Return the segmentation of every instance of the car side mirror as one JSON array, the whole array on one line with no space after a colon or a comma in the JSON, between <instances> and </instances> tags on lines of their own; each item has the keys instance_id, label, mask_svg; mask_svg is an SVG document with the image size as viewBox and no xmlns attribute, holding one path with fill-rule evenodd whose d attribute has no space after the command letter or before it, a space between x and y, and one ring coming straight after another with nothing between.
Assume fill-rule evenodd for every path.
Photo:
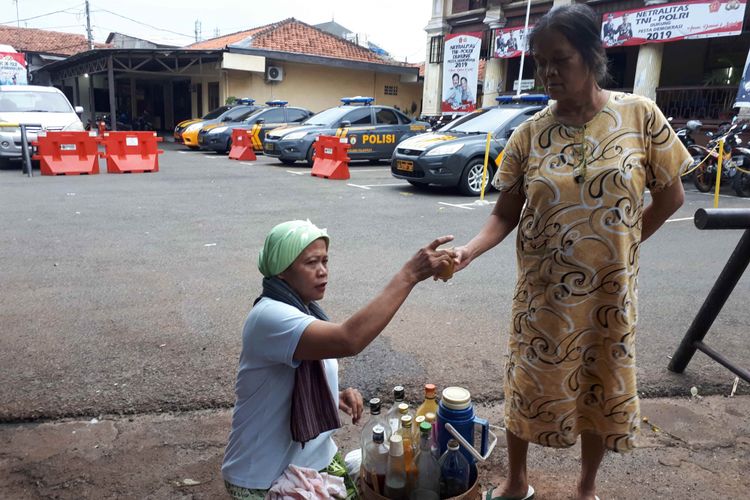
<instances>
[{"instance_id":1,"label":"car side mirror","mask_svg":"<svg viewBox=\"0 0 750 500\"><path fill-rule=\"evenodd\" d=\"M80 115L83 114L84 110L85 109L81 106L75 106L74 109L75 113Z\"/></svg>"},{"instance_id":2,"label":"car side mirror","mask_svg":"<svg viewBox=\"0 0 750 500\"><path fill-rule=\"evenodd\" d=\"M340 127L344 128L351 127L351 122L347 120L345 120L340 122Z\"/></svg>"},{"instance_id":3,"label":"car side mirror","mask_svg":"<svg viewBox=\"0 0 750 500\"><path fill-rule=\"evenodd\" d=\"M259 119L255 122L255 123L259 125L261 125L266 122L265 121L265 120L261 118Z\"/></svg>"}]
</instances>

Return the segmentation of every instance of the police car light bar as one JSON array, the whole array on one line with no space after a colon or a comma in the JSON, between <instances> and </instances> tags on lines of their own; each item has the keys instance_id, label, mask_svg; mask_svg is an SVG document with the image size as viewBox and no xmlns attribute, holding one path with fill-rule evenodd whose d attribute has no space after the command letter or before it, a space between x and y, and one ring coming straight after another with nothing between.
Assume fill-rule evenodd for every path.
<instances>
[{"instance_id":1,"label":"police car light bar","mask_svg":"<svg viewBox=\"0 0 750 500\"><path fill-rule=\"evenodd\" d=\"M549 100L549 96L542 94L523 94L519 96L513 95L496 96L496 101L501 104L520 103L533 103L546 104Z\"/></svg>"},{"instance_id":2,"label":"police car light bar","mask_svg":"<svg viewBox=\"0 0 750 500\"><path fill-rule=\"evenodd\" d=\"M354 96L356 97L349 97L340 99L343 104L346 105L360 104L365 105L369 105L373 103L375 99L372 97Z\"/></svg>"},{"instance_id":3,"label":"police car light bar","mask_svg":"<svg viewBox=\"0 0 750 500\"><path fill-rule=\"evenodd\" d=\"M249 98L238 98L240 99L236 99L235 103L238 104L240 104L251 105L255 103L255 99Z\"/></svg>"},{"instance_id":4,"label":"police car light bar","mask_svg":"<svg viewBox=\"0 0 750 500\"><path fill-rule=\"evenodd\" d=\"M272 107L282 107L288 104L288 101L277 100L273 100L271 101L267 101L265 104Z\"/></svg>"}]
</instances>

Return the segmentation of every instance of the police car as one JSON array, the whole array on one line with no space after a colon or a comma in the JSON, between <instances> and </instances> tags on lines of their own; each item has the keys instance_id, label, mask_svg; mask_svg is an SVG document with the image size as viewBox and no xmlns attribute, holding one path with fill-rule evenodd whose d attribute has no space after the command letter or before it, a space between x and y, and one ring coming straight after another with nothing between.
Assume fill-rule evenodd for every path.
<instances>
[{"instance_id":1,"label":"police car","mask_svg":"<svg viewBox=\"0 0 750 500\"><path fill-rule=\"evenodd\" d=\"M242 122L229 124L224 123L202 128L198 136L198 143L202 149L207 149L222 153L228 152L231 147L231 138L233 129L251 130L251 140L256 151L262 151L266 133L273 129L291 124L298 124L313 115L311 111L303 108L295 107L287 107L287 101L273 100L265 103L268 107L262 107L246 117Z\"/></svg>"},{"instance_id":2,"label":"police car","mask_svg":"<svg viewBox=\"0 0 750 500\"><path fill-rule=\"evenodd\" d=\"M264 145L264 153L269 156L278 158L282 163L291 164L297 161L305 161L312 167L314 151L313 144L319 135L333 135L347 139L351 146L347 155L353 160L377 160L390 158L396 146L401 140L425 132L429 126L428 122L414 121L393 107L374 105L372 97L341 98L343 105L322 111L308 119L300 125L283 127L267 133Z\"/></svg>"},{"instance_id":3,"label":"police car","mask_svg":"<svg viewBox=\"0 0 750 500\"><path fill-rule=\"evenodd\" d=\"M213 119L197 121L187 126L183 131L181 135L183 144L192 149L198 149L200 146L198 142L198 136L201 129L208 126L233 122L240 122L259 107L254 104L254 99L244 98L235 103L232 107Z\"/></svg>"},{"instance_id":4,"label":"police car","mask_svg":"<svg viewBox=\"0 0 750 500\"><path fill-rule=\"evenodd\" d=\"M193 118L179 122L174 129L173 135L175 142L182 143L183 141L182 135L186 128L191 125L202 121L211 120L217 118L233 106L225 105L212 110L201 118Z\"/></svg>"},{"instance_id":5,"label":"police car","mask_svg":"<svg viewBox=\"0 0 750 500\"><path fill-rule=\"evenodd\" d=\"M452 122L437 131L411 138L399 143L391 158L391 172L394 177L406 180L413 185L422 187L431 184L445 186L457 186L462 194L476 196L481 190L487 135L491 132L487 184L492 180L496 168L494 161L504 147L515 128L544 107L549 99L544 95L523 95L521 96L498 96L498 105L479 109Z\"/></svg>"}]
</instances>

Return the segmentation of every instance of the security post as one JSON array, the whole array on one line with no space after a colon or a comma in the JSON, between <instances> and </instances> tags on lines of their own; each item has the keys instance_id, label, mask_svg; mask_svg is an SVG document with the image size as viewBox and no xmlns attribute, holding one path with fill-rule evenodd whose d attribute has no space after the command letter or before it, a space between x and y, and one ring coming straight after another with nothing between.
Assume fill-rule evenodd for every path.
<instances>
[{"instance_id":1,"label":"security post","mask_svg":"<svg viewBox=\"0 0 750 500\"><path fill-rule=\"evenodd\" d=\"M737 366L702 341L743 274L750 262L750 209L699 209L695 214L694 219L696 227L701 230L716 229L743 229L744 233L688 330L668 365L668 369L676 373L683 373L696 351L700 350L747 382L750 382L750 371Z\"/></svg>"},{"instance_id":2,"label":"security post","mask_svg":"<svg viewBox=\"0 0 750 500\"><path fill-rule=\"evenodd\" d=\"M491 132L487 132L487 136L485 152L482 180L480 198L483 202L484 198L487 177L489 152L490 148Z\"/></svg>"},{"instance_id":3,"label":"security post","mask_svg":"<svg viewBox=\"0 0 750 500\"><path fill-rule=\"evenodd\" d=\"M714 209L718 208L719 200L719 196L721 181L722 168L724 152L724 147L725 139L723 138L718 141L718 158L717 167L716 182L714 200Z\"/></svg>"}]
</instances>

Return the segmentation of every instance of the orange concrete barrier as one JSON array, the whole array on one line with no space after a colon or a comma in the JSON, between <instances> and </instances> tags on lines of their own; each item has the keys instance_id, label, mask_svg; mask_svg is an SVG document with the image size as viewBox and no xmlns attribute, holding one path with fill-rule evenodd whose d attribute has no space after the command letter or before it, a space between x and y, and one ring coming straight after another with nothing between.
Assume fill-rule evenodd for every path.
<instances>
[{"instance_id":1,"label":"orange concrete barrier","mask_svg":"<svg viewBox=\"0 0 750 500\"><path fill-rule=\"evenodd\" d=\"M158 155L163 154L163 150L158 150L157 143L162 141L162 138L157 136L155 132L145 131L124 131L120 132L105 132L100 138L105 147L105 152L100 155L107 160L107 173L130 173L159 172Z\"/></svg>"},{"instance_id":2,"label":"orange concrete barrier","mask_svg":"<svg viewBox=\"0 0 750 500\"><path fill-rule=\"evenodd\" d=\"M86 174L91 175L99 173L99 160L98 145L95 132L88 132L78 131L76 132L40 132L36 141L32 143L37 148L33 160L40 160L40 170L42 175L75 175Z\"/></svg>"},{"instance_id":3,"label":"orange concrete barrier","mask_svg":"<svg viewBox=\"0 0 750 500\"><path fill-rule=\"evenodd\" d=\"M232 137L231 135L232 145L229 154L229 160L253 161L257 160L254 150L253 144L251 138L248 134L248 130L242 129L232 129Z\"/></svg>"},{"instance_id":4,"label":"orange concrete barrier","mask_svg":"<svg viewBox=\"0 0 750 500\"><path fill-rule=\"evenodd\" d=\"M350 178L350 173L348 167L349 158L347 153L351 146L346 139L333 136L320 135L312 146L315 148L315 157L311 173L312 176L321 177L329 179L345 180Z\"/></svg>"}]
</instances>

